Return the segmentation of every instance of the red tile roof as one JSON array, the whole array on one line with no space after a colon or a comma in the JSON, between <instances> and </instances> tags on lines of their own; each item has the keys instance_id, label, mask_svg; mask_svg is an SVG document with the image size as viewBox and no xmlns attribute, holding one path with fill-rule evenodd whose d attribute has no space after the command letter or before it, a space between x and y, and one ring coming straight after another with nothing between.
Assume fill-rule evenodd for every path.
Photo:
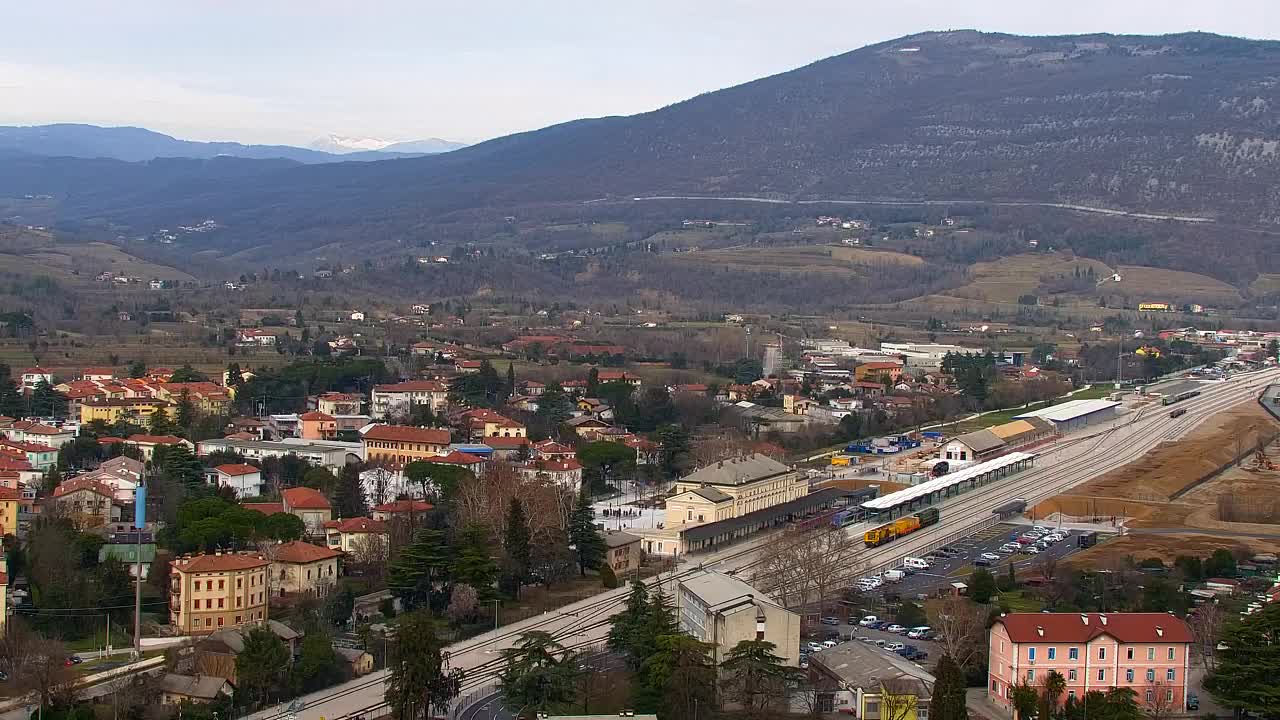
<instances>
[{"instance_id":1,"label":"red tile roof","mask_svg":"<svg viewBox=\"0 0 1280 720\"><path fill-rule=\"evenodd\" d=\"M547 455L566 454L572 454L576 456L576 451L574 448L564 445L552 440L546 440L534 444L533 446L539 453Z\"/></svg>"},{"instance_id":2,"label":"red tile roof","mask_svg":"<svg viewBox=\"0 0 1280 720\"><path fill-rule=\"evenodd\" d=\"M323 494L316 490L308 487L295 487L285 489L281 493L284 504L291 509L332 509L329 501Z\"/></svg>"},{"instance_id":3,"label":"red tile roof","mask_svg":"<svg viewBox=\"0 0 1280 720\"><path fill-rule=\"evenodd\" d=\"M158 435L136 434L131 436L126 440L131 443L144 444L169 445L177 445L183 442L182 438L170 435Z\"/></svg>"},{"instance_id":4,"label":"red tile roof","mask_svg":"<svg viewBox=\"0 0 1280 720\"><path fill-rule=\"evenodd\" d=\"M265 567L269 564L266 560L256 555L232 553L210 555L204 554L189 558L181 558L174 560L171 564L171 570L186 573L221 572L237 570L246 570Z\"/></svg>"},{"instance_id":5,"label":"red tile roof","mask_svg":"<svg viewBox=\"0 0 1280 720\"><path fill-rule=\"evenodd\" d=\"M374 390L378 392L447 392L448 388L444 383L432 380L421 380L417 381L408 381L392 384L375 385Z\"/></svg>"},{"instance_id":6,"label":"red tile roof","mask_svg":"<svg viewBox=\"0 0 1280 720\"><path fill-rule=\"evenodd\" d=\"M403 499L385 503L374 508L374 511L392 514L416 512L425 512L431 510L434 506L429 502L418 500Z\"/></svg>"},{"instance_id":7,"label":"red tile roof","mask_svg":"<svg viewBox=\"0 0 1280 720\"><path fill-rule=\"evenodd\" d=\"M433 457L424 459L425 462L436 464L445 464L467 466L480 464L485 462L484 458L455 450L446 455Z\"/></svg>"},{"instance_id":8,"label":"red tile roof","mask_svg":"<svg viewBox=\"0 0 1280 720\"><path fill-rule=\"evenodd\" d=\"M447 445L450 441L450 434L448 430L395 425L386 425L378 424L366 431L364 439L394 442L412 442L439 445Z\"/></svg>"},{"instance_id":9,"label":"red tile roof","mask_svg":"<svg viewBox=\"0 0 1280 720\"><path fill-rule=\"evenodd\" d=\"M259 512L265 515L271 515L284 512L284 507L282 502L263 502L261 503L242 503L242 508Z\"/></svg>"},{"instance_id":10,"label":"red tile roof","mask_svg":"<svg viewBox=\"0 0 1280 720\"><path fill-rule=\"evenodd\" d=\"M310 411L299 416L299 419L303 421L320 421L322 422L333 421L336 419L331 415L317 411Z\"/></svg>"},{"instance_id":11,"label":"red tile roof","mask_svg":"<svg viewBox=\"0 0 1280 720\"><path fill-rule=\"evenodd\" d=\"M81 477L64 481L57 486L54 490L54 497L61 497L67 494L79 491L86 490L91 491L110 498L114 498L114 490L109 486L99 482L89 477Z\"/></svg>"},{"instance_id":12,"label":"red tile roof","mask_svg":"<svg viewBox=\"0 0 1280 720\"><path fill-rule=\"evenodd\" d=\"M97 441L99 445L109 445L127 442L124 439L111 436L102 436L104 437L99 437Z\"/></svg>"},{"instance_id":13,"label":"red tile roof","mask_svg":"<svg viewBox=\"0 0 1280 720\"><path fill-rule=\"evenodd\" d=\"M274 560L278 562L293 563L311 563L338 557L342 554L338 551L301 541L294 541L280 545L275 549Z\"/></svg>"},{"instance_id":14,"label":"red tile roof","mask_svg":"<svg viewBox=\"0 0 1280 720\"><path fill-rule=\"evenodd\" d=\"M261 472L260 468L247 464L231 463L217 466L214 468L219 473L231 476L241 476L253 474Z\"/></svg>"},{"instance_id":15,"label":"red tile roof","mask_svg":"<svg viewBox=\"0 0 1280 720\"><path fill-rule=\"evenodd\" d=\"M326 522L324 526L328 529L333 529L343 533L371 533L382 534L388 532L386 523L369 518L360 517Z\"/></svg>"},{"instance_id":16,"label":"red tile roof","mask_svg":"<svg viewBox=\"0 0 1280 720\"><path fill-rule=\"evenodd\" d=\"M1163 613L1010 613L995 621L1004 626L1012 641L1020 643L1063 642L1075 642L1084 643L1103 635L1108 635L1123 643L1188 643L1193 641L1191 630L1182 619Z\"/></svg>"},{"instance_id":17,"label":"red tile roof","mask_svg":"<svg viewBox=\"0 0 1280 720\"><path fill-rule=\"evenodd\" d=\"M23 442L4 440L3 444L9 447L19 449L25 452L45 453L52 452L56 452L57 448L37 443L27 442Z\"/></svg>"},{"instance_id":18,"label":"red tile roof","mask_svg":"<svg viewBox=\"0 0 1280 720\"><path fill-rule=\"evenodd\" d=\"M21 493L18 489L0 485L0 500L4 500L8 501L19 500L21 497Z\"/></svg>"},{"instance_id":19,"label":"red tile roof","mask_svg":"<svg viewBox=\"0 0 1280 720\"><path fill-rule=\"evenodd\" d=\"M13 430L20 430L25 433L32 434L51 435L67 433L71 431L53 427L32 421L17 421L12 424Z\"/></svg>"}]
</instances>

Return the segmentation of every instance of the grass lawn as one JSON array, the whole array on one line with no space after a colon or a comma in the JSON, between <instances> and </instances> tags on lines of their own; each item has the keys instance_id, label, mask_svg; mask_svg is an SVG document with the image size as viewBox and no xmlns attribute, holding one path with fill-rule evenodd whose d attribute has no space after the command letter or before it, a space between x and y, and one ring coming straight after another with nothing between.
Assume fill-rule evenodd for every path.
<instances>
[{"instance_id":1,"label":"grass lawn","mask_svg":"<svg viewBox=\"0 0 1280 720\"><path fill-rule=\"evenodd\" d=\"M1099 383L1093 385L1088 388L1076 392L1071 395L1070 400L1099 399L1105 398L1115 391L1111 383Z\"/></svg>"},{"instance_id":2,"label":"grass lawn","mask_svg":"<svg viewBox=\"0 0 1280 720\"><path fill-rule=\"evenodd\" d=\"M1044 603L1026 590L1016 590L1009 592L999 593L998 597L995 602L1002 605L1006 605L1014 612L1040 612L1044 607Z\"/></svg>"}]
</instances>

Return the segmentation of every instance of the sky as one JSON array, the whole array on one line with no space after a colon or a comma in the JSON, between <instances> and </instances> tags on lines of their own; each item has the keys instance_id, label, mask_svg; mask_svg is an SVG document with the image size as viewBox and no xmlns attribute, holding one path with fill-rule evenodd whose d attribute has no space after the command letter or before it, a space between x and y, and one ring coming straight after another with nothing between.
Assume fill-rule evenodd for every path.
<instances>
[{"instance_id":1,"label":"sky","mask_svg":"<svg viewBox=\"0 0 1280 720\"><path fill-rule=\"evenodd\" d=\"M470 0L466 2L375 0L359 3L324 0L127 0L54 0L5 3L5 39L0 45L0 125L64 122L141 126L187 139L304 145L327 134L400 140L435 137L472 142L579 118L643 112L874 43L917 32L964 28L1034 35L1100 32L1152 34L1197 30L1262 39L1280 39L1280 3L1276 0L963 0L650 0L632 3L558 0Z\"/></svg>"}]
</instances>

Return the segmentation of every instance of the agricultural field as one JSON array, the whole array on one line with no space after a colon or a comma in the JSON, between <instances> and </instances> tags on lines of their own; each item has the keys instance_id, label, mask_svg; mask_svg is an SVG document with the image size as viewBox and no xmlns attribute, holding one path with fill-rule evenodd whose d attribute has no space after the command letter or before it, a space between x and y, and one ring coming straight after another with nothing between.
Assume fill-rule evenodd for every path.
<instances>
[{"instance_id":1,"label":"agricultural field","mask_svg":"<svg viewBox=\"0 0 1280 720\"><path fill-rule=\"evenodd\" d=\"M137 277L144 281L158 279L182 282L195 282L193 276L171 267L149 262L129 254L116 246L105 243L86 243L82 244L51 244L21 249L15 248L16 252L0 253L0 260L8 270L25 274L50 276L60 280L76 279L91 283L97 274L107 272L122 276Z\"/></svg>"},{"instance_id":2,"label":"agricultural field","mask_svg":"<svg viewBox=\"0 0 1280 720\"><path fill-rule=\"evenodd\" d=\"M1122 266L1117 269L1122 277L1122 282L1110 286L1109 293L1123 294L1134 299L1134 304L1145 301L1195 302L1215 306L1234 306L1243 300L1240 290L1220 280L1196 273L1139 266Z\"/></svg>"},{"instance_id":3,"label":"agricultural field","mask_svg":"<svg viewBox=\"0 0 1280 720\"><path fill-rule=\"evenodd\" d=\"M1102 262L1065 253L1050 254L1027 254L1011 256L990 262L976 263L969 268L970 282L946 294L962 299L981 300L997 303L1016 303L1020 296L1037 294L1043 277L1058 275L1069 277L1078 269L1083 272L1092 267L1096 278L1101 279L1114 271Z\"/></svg>"},{"instance_id":4,"label":"agricultural field","mask_svg":"<svg viewBox=\"0 0 1280 720\"><path fill-rule=\"evenodd\" d=\"M758 270L764 268L775 271L793 273L865 274L874 265L922 265L924 261L917 257L889 251L876 251L853 248L822 246L792 246L711 250L679 255L683 262L700 265L713 265L723 269Z\"/></svg>"}]
</instances>

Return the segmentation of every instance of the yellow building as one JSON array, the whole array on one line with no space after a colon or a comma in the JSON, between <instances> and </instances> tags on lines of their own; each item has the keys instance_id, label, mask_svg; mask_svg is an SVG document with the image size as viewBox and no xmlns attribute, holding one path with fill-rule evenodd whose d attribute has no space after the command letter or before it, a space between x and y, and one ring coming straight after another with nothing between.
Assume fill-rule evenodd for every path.
<instances>
[{"instance_id":1,"label":"yellow building","mask_svg":"<svg viewBox=\"0 0 1280 720\"><path fill-rule=\"evenodd\" d=\"M450 434L448 430L395 425L386 425L378 424L365 430L362 438L366 462L372 464L384 463L401 466L410 462L441 456L449 453Z\"/></svg>"},{"instance_id":2,"label":"yellow building","mask_svg":"<svg viewBox=\"0 0 1280 720\"><path fill-rule=\"evenodd\" d=\"M364 517L358 517L341 520L336 520L325 523L326 539L327 546L331 549L338 550L353 555L356 562L363 562L369 558L361 556L381 555L385 557L389 551L389 528L385 522Z\"/></svg>"},{"instance_id":3,"label":"yellow building","mask_svg":"<svg viewBox=\"0 0 1280 720\"><path fill-rule=\"evenodd\" d=\"M303 541L293 541L276 547L271 555L271 586L273 595L310 595L314 597L325 597L338 580L338 557L342 554L336 550L311 544Z\"/></svg>"},{"instance_id":4,"label":"yellow building","mask_svg":"<svg viewBox=\"0 0 1280 720\"><path fill-rule=\"evenodd\" d=\"M7 615L7 576L5 570L7 566L5 559L0 555L0 637L4 634Z\"/></svg>"},{"instance_id":5,"label":"yellow building","mask_svg":"<svg viewBox=\"0 0 1280 720\"><path fill-rule=\"evenodd\" d=\"M18 519L18 511L21 500L21 490L0 484L0 537L11 534L17 535ZM0 563L0 572L5 567Z\"/></svg>"},{"instance_id":6,"label":"yellow building","mask_svg":"<svg viewBox=\"0 0 1280 720\"><path fill-rule=\"evenodd\" d=\"M268 592L266 574L270 563L254 553L219 553L178 558L171 563L170 622L179 632L189 635L211 634L222 628L265 623L268 615Z\"/></svg>"},{"instance_id":7,"label":"yellow building","mask_svg":"<svg viewBox=\"0 0 1280 720\"><path fill-rule=\"evenodd\" d=\"M161 408L167 410L171 404L164 400L136 397L138 398L88 399L83 401L80 406L80 420L82 424L99 421L111 424L123 419L136 424L145 425L152 414Z\"/></svg>"},{"instance_id":8,"label":"yellow building","mask_svg":"<svg viewBox=\"0 0 1280 720\"><path fill-rule=\"evenodd\" d=\"M754 454L746 457L729 459L703 468L676 481L673 495L667 499L665 522L666 528L726 520L797 499L809 494L808 479L790 467L762 454Z\"/></svg>"}]
</instances>

